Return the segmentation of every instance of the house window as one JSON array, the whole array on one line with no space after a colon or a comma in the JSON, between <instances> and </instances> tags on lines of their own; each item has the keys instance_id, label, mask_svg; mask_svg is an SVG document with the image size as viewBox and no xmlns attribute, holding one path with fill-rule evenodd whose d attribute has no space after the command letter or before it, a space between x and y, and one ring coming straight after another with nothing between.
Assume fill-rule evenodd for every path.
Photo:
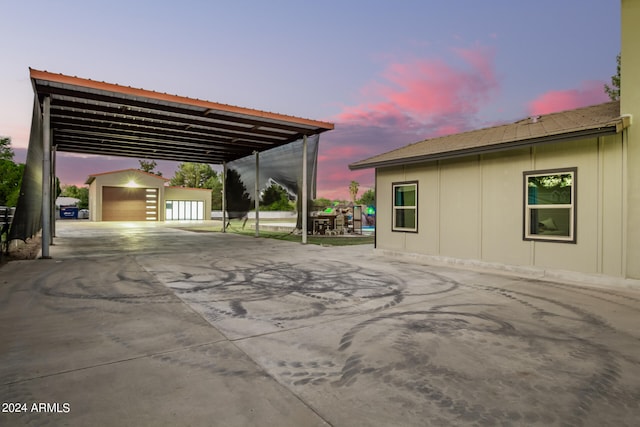
<instances>
[{"instance_id":1,"label":"house window","mask_svg":"<svg viewBox=\"0 0 640 427\"><path fill-rule=\"evenodd\" d=\"M524 172L524 231L523 236L524 240L537 240L576 243L576 180L577 168Z\"/></svg>"},{"instance_id":2,"label":"house window","mask_svg":"<svg viewBox=\"0 0 640 427\"><path fill-rule=\"evenodd\" d=\"M404 182L402 183L396 183L392 184L393 190L393 216L392 231L417 232L417 182Z\"/></svg>"}]
</instances>

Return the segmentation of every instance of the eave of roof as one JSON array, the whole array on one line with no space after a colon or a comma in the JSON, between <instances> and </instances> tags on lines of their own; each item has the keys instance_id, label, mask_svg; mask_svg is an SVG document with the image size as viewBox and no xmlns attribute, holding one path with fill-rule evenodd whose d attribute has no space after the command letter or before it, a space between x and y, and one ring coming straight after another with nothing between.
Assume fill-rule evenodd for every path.
<instances>
[{"instance_id":1,"label":"eave of roof","mask_svg":"<svg viewBox=\"0 0 640 427\"><path fill-rule=\"evenodd\" d=\"M615 101L602 104L528 118L512 123L424 140L392 151L350 164L349 168L353 170L402 165L460 157L513 149L527 146L600 136L616 133L629 125L628 119L620 116L619 102Z\"/></svg>"},{"instance_id":2,"label":"eave of roof","mask_svg":"<svg viewBox=\"0 0 640 427\"><path fill-rule=\"evenodd\" d=\"M126 169L105 172L93 174L89 175L85 183L86 184L90 185L96 178L100 176L116 174L126 172L135 174L144 175L161 180L166 182L170 181L170 179L148 172L137 169L130 168Z\"/></svg>"},{"instance_id":3,"label":"eave of roof","mask_svg":"<svg viewBox=\"0 0 640 427\"><path fill-rule=\"evenodd\" d=\"M176 189L194 191L206 191L210 192L214 191L212 189L202 188L189 187L177 186L167 186L164 188L169 188Z\"/></svg>"},{"instance_id":4,"label":"eave of roof","mask_svg":"<svg viewBox=\"0 0 640 427\"><path fill-rule=\"evenodd\" d=\"M36 97L42 103L47 96L51 101L51 128L53 132L52 144L56 146L58 151L164 160L185 161L218 164L238 159L257 151L263 151L295 141L305 135L317 134L335 128L331 123L162 93L31 69L30 74Z\"/></svg>"}]
</instances>

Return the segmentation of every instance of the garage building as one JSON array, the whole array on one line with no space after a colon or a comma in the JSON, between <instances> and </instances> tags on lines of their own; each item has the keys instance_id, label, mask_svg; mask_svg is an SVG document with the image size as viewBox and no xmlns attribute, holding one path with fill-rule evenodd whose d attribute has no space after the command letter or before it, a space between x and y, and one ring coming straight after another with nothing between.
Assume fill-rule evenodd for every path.
<instances>
[{"instance_id":1,"label":"garage building","mask_svg":"<svg viewBox=\"0 0 640 427\"><path fill-rule=\"evenodd\" d=\"M210 220L211 204L211 190L207 189L176 187L166 185L169 180L157 175L134 169L127 169L90 175L86 182L89 186L89 199L90 221L147 221L192 220Z\"/></svg>"}]
</instances>

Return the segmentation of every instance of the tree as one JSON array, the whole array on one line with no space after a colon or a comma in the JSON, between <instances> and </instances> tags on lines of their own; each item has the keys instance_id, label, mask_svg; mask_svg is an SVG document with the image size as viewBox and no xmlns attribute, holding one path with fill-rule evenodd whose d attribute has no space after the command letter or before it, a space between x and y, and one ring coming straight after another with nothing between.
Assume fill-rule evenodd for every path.
<instances>
[{"instance_id":1,"label":"tree","mask_svg":"<svg viewBox=\"0 0 640 427\"><path fill-rule=\"evenodd\" d=\"M64 185L62 189L61 196L74 198L79 199L77 206L80 209L88 209L89 193L89 187L78 187L75 185Z\"/></svg>"},{"instance_id":2,"label":"tree","mask_svg":"<svg viewBox=\"0 0 640 427\"><path fill-rule=\"evenodd\" d=\"M152 173L158 176L162 176L162 172L156 171L155 170L156 166L157 168L157 163L153 160L149 161L143 160L138 160L140 165L139 170L141 170L148 173Z\"/></svg>"},{"instance_id":3,"label":"tree","mask_svg":"<svg viewBox=\"0 0 640 427\"><path fill-rule=\"evenodd\" d=\"M323 210L329 207L333 206L333 202L330 200L326 198L316 198L313 202L313 210Z\"/></svg>"},{"instance_id":4,"label":"tree","mask_svg":"<svg viewBox=\"0 0 640 427\"><path fill-rule=\"evenodd\" d=\"M178 186L192 188L211 188L206 185L212 186L211 178L217 178L217 173L208 164L184 162L180 164L173 178L171 178L170 183L173 186Z\"/></svg>"},{"instance_id":5,"label":"tree","mask_svg":"<svg viewBox=\"0 0 640 427\"><path fill-rule=\"evenodd\" d=\"M11 139L7 137L0 137L0 205L7 206L16 206L19 197L24 169L24 164L17 164L13 162L14 153L11 147Z\"/></svg>"},{"instance_id":6,"label":"tree","mask_svg":"<svg viewBox=\"0 0 640 427\"><path fill-rule=\"evenodd\" d=\"M375 190L371 189L368 189L368 190L364 192L360 199L358 200L358 204L370 206L375 206Z\"/></svg>"},{"instance_id":7,"label":"tree","mask_svg":"<svg viewBox=\"0 0 640 427\"><path fill-rule=\"evenodd\" d=\"M24 168L24 164L17 164L7 160L0 160L0 205L14 207L16 206L19 198Z\"/></svg>"},{"instance_id":8,"label":"tree","mask_svg":"<svg viewBox=\"0 0 640 427\"><path fill-rule=\"evenodd\" d=\"M170 185L192 188L204 188L212 190L211 197L211 209L222 209L222 184L221 179L217 172L211 168L208 164L184 162L180 164L174 176L170 181Z\"/></svg>"},{"instance_id":9,"label":"tree","mask_svg":"<svg viewBox=\"0 0 640 427\"><path fill-rule=\"evenodd\" d=\"M267 211L287 211L296 209L289 201L288 194L284 188L277 184L273 184L264 190L260 204Z\"/></svg>"},{"instance_id":10,"label":"tree","mask_svg":"<svg viewBox=\"0 0 640 427\"><path fill-rule=\"evenodd\" d=\"M252 208L252 200L250 195L241 179L240 175L235 169L228 169L226 176L226 183L225 187L227 196L227 209L230 218L240 218L246 215L246 213Z\"/></svg>"},{"instance_id":11,"label":"tree","mask_svg":"<svg viewBox=\"0 0 640 427\"><path fill-rule=\"evenodd\" d=\"M616 58L617 64L617 70L616 75L611 77L611 86L605 84L604 89L606 93L612 101L617 101L620 97L620 93L621 73L620 75L621 67L621 56L619 53Z\"/></svg>"},{"instance_id":12,"label":"tree","mask_svg":"<svg viewBox=\"0 0 640 427\"><path fill-rule=\"evenodd\" d=\"M351 181L350 185L349 186L349 191L351 196L351 200L355 203L357 196L357 195L359 188L359 183L356 181Z\"/></svg>"},{"instance_id":13,"label":"tree","mask_svg":"<svg viewBox=\"0 0 640 427\"><path fill-rule=\"evenodd\" d=\"M11 139L7 137L0 137L0 160L8 160L13 161L14 155L14 153L11 147Z\"/></svg>"},{"instance_id":14,"label":"tree","mask_svg":"<svg viewBox=\"0 0 640 427\"><path fill-rule=\"evenodd\" d=\"M280 186L276 184L272 184L271 186L267 187L264 191L262 195L261 205L266 206L270 205L283 199L288 199L286 191Z\"/></svg>"},{"instance_id":15,"label":"tree","mask_svg":"<svg viewBox=\"0 0 640 427\"><path fill-rule=\"evenodd\" d=\"M212 191L211 198L211 202L212 210L222 210L222 182L219 176L215 176L210 178L205 185L205 188L210 188Z\"/></svg>"}]
</instances>

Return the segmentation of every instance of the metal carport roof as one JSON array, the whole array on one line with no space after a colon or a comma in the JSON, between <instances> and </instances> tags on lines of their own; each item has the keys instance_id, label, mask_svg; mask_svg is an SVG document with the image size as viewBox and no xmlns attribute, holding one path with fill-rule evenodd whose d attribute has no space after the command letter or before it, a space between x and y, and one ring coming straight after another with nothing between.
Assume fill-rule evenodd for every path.
<instances>
[{"instance_id":1,"label":"metal carport roof","mask_svg":"<svg viewBox=\"0 0 640 427\"><path fill-rule=\"evenodd\" d=\"M217 103L86 79L30 69L30 75L35 93L41 105L46 97L50 97L50 127L52 131L52 145L56 147L56 151L217 164L221 164L295 141L303 137L333 129L334 125L330 123Z\"/></svg>"},{"instance_id":2,"label":"metal carport roof","mask_svg":"<svg viewBox=\"0 0 640 427\"><path fill-rule=\"evenodd\" d=\"M20 197L10 232L10 238L24 240L42 229L42 258L49 258L49 245L54 235L52 224L55 225L52 197L55 179L55 152L65 152L217 164L223 164L243 158L256 152L256 167L259 152L286 145L299 140L303 140L302 207L303 229L306 229L307 205L307 137L333 129L334 125L330 123L184 97L31 69L30 76L35 94L30 140ZM306 234L302 233L302 242L306 243ZM226 208L223 196L223 213Z\"/></svg>"}]
</instances>

